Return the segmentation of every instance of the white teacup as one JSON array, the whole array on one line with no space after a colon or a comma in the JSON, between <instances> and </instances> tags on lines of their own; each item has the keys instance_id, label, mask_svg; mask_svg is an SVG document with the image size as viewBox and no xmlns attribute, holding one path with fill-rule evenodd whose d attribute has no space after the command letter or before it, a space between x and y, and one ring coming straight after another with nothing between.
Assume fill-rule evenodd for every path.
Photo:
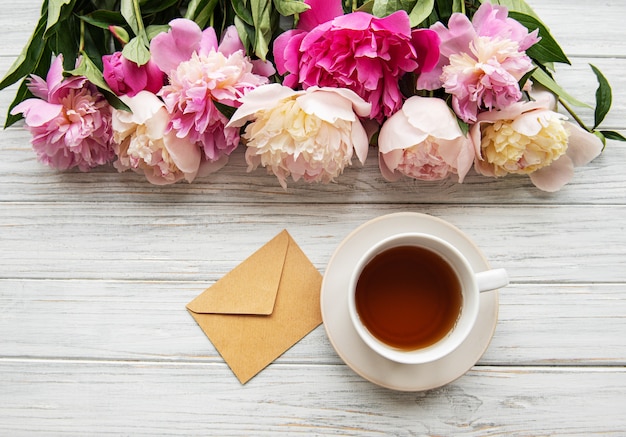
<instances>
[{"instance_id":1,"label":"white teacup","mask_svg":"<svg viewBox=\"0 0 626 437\"><path fill-rule=\"evenodd\" d=\"M509 279L505 269L496 269L475 273L465 256L451 244L435 236L417 233L405 233L392 236L377 243L361 257L351 275L349 295L349 311L352 323L361 338L372 350L391 360L402 363L415 364L435 361L449 354L461 345L471 331L478 317L480 292L497 289L508 285Z\"/></svg>"}]
</instances>

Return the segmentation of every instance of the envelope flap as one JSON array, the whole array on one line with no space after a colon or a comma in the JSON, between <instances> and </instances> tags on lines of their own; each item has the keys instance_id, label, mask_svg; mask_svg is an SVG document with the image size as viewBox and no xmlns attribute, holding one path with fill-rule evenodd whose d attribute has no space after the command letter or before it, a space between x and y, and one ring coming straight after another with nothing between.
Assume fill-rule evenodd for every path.
<instances>
[{"instance_id":1,"label":"envelope flap","mask_svg":"<svg viewBox=\"0 0 626 437\"><path fill-rule=\"evenodd\" d=\"M230 314L253 315L268 315L272 313L280 283L290 238L286 230L284 230L263 246L188 304L187 308L191 311L202 314Z\"/></svg>"}]
</instances>

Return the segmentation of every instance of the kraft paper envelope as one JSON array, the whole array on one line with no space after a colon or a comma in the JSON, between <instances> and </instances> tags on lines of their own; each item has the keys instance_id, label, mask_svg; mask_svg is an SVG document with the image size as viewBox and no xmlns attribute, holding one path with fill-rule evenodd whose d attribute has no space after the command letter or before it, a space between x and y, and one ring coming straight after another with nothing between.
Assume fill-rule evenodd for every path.
<instances>
[{"instance_id":1,"label":"kraft paper envelope","mask_svg":"<svg viewBox=\"0 0 626 437\"><path fill-rule=\"evenodd\" d=\"M320 297L321 275L287 232L285 229L188 304L187 309L241 382L245 383L321 323Z\"/></svg>"}]
</instances>

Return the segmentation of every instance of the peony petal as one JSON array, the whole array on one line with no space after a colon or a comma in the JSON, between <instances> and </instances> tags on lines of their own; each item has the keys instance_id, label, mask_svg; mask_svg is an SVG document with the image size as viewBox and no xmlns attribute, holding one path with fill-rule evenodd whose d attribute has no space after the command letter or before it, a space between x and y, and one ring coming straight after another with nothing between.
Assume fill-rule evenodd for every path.
<instances>
[{"instance_id":1,"label":"peony petal","mask_svg":"<svg viewBox=\"0 0 626 437\"><path fill-rule=\"evenodd\" d=\"M321 119L330 123L334 123L339 119L351 121L356 120L355 109L357 109L359 115L364 116L369 115L370 104L366 102L355 93L347 89L309 87L305 93L297 97L298 102L303 111L309 114L314 114Z\"/></svg>"},{"instance_id":2,"label":"peony petal","mask_svg":"<svg viewBox=\"0 0 626 437\"><path fill-rule=\"evenodd\" d=\"M197 53L201 55L206 55L213 51L217 51L219 48L217 37L214 28L209 27L202 31L201 38L197 49Z\"/></svg>"},{"instance_id":3,"label":"peony petal","mask_svg":"<svg viewBox=\"0 0 626 437\"><path fill-rule=\"evenodd\" d=\"M306 11L302 12L299 17L298 25L298 29L306 31L310 31L318 25L324 23L344 14L341 0L305 0L305 3L311 7Z\"/></svg>"},{"instance_id":4,"label":"peony petal","mask_svg":"<svg viewBox=\"0 0 626 437\"><path fill-rule=\"evenodd\" d=\"M244 51L244 46L238 34L236 27L232 25L225 30L221 43L219 44L218 51L228 57L232 54L240 50Z\"/></svg>"},{"instance_id":5,"label":"peony petal","mask_svg":"<svg viewBox=\"0 0 626 437\"><path fill-rule=\"evenodd\" d=\"M548 124L550 120L557 118L566 119L566 116L547 109L538 109L532 111L526 112L515 118L511 126L518 132L524 135L531 137L537 135L543 127Z\"/></svg>"},{"instance_id":6,"label":"peony petal","mask_svg":"<svg viewBox=\"0 0 626 437\"><path fill-rule=\"evenodd\" d=\"M144 124L146 120L148 120L154 116L164 105L162 101L155 95L147 91L141 91L132 97L124 96L120 96L120 99L131 109L132 113L125 112L128 114L128 120L123 116L122 121L131 121L137 124Z\"/></svg>"},{"instance_id":7,"label":"peony petal","mask_svg":"<svg viewBox=\"0 0 626 437\"><path fill-rule=\"evenodd\" d=\"M297 73L300 56L300 44L302 40L308 33L300 30L288 30L277 37L274 42L273 47L274 60L278 73L282 75L288 72Z\"/></svg>"},{"instance_id":8,"label":"peony petal","mask_svg":"<svg viewBox=\"0 0 626 437\"><path fill-rule=\"evenodd\" d=\"M371 103L367 102L352 90L345 88L339 88L323 87L318 89L325 91L329 91L341 95L345 99L349 100L352 104L353 109L356 114L360 117L368 117L370 114L372 106ZM317 87L311 87L314 89Z\"/></svg>"},{"instance_id":9,"label":"peony petal","mask_svg":"<svg viewBox=\"0 0 626 437\"><path fill-rule=\"evenodd\" d=\"M395 150L406 149L422 142L428 137L428 133L417 129L409 123L406 115L403 111L399 111L384 122L381 128L378 139L378 147L380 153L387 154Z\"/></svg>"},{"instance_id":10,"label":"peony petal","mask_svg":"<svg viewBox=\"0 0 626 437\"><path fill-rule=\"evenodd\" d=\"M438 141L440 155L448 165L456 168L459 180L459 183L462 183L464 178L471 168L475 158L475 154L473 145L471 141L464 137L451 141L442 140Z\"/></svg>"},{"instance_id":11,"label":"peony petal","mask_svg":"<svg viewBox=\"0 0 626 437\"><path fill-rule=\"evenodd\" d=\"M203 39L203 33L196 23L190 20L181 18L170 21L170 30L159 34L153 38L150 44L150 50L152 58L161 71L168 74L173 70L177 68L180 63L189 60L193 52L199 49L201 40Z\"/></svg>"},{"instance_id":12,"label":"peony petal","mask_svg":"<svg viewBox=\"0 0 626 437\"><path fill-rule=\"evenodd\" d=\"M574 174L574 165L571 159L567 155L563 155L549 166L540 169L534 172L529 175L531 180L536 187L547 192L555 192L559 190L573 178Z\"/></svg>"},{"instance_id":13,"label":"peony petal","mask_svg":"<svg viewBox=\"0 0 626 437\"><path fill-rule=\"evenodd\" d=\"M47 74L46 80L49 90L53 89L60 84L63 80L63 55L59 54L54 60L51 64L50 68Z\"/></svg>"},{"instance_id":14,"label":"peony petal","mask_svg":"<svg viewBox=\"0 0 626 437\"><path fill-rule=\"evenodd\" d=\"M416 29L412 31L412 44L416 51L417 55L417 61L419 65L417 72L419 73L432 71L436 66L438 62L440 54L439 46L440 44L440 39L436 32L428 29Z\"/></svg>"},{"instance_id":15,"label":"peony petal","mask_svg":"<svg viewBox=\"0 0 626 437\"><path fill-rule=\"evenodd\" d=\"M352 143L355 152L361 164L364 164L368 154L369 148L369 142L367 134L362 124L357 120L352 123L351 135Z\"/></svg>"},{"instance_id":16,"label":"peony petal","mask_svg":"<svg viewBox=\"0 0 626 437\"><path fill-rule=\"evenodd\" d=\"M414 96L405 101L402 109L409 123L420 132L426 132L433 137L450 140L457 138L463 135L456 119L443 99Z\"/></svg>"},{"instance_id":17,"label":"peony petal","mask_svg":"<svg viewBox=\"0 0 626 437\"><path fill-rule=\"evenodd\" d=\"M258 111L273 107L281 100L291 97L298 94L302 94L304 92L296 92L291 88L275 83L260 86L250 91L240 99L242 104L234 113L226 127L238 127L243 125L248 121L254 118L254 114Z\"/></svg>"},{"instance_id":18,"label":"peony petal","mask_svg":"<svg viewBox=\"0 0 626 437\"><path fill-rule=\"evenodd\" d=\"M399 34L407 37L411 36L410 20L408 14L403 10L399 10L383 18L373 18L371 21L371 26L374 31L384 30L397 35Z\"/></svg>"},{"instance_id":19,"label":"peony petal","mask_svg":"<svg viewBox=\"0 0 626 437\"><path fill-rule=\"evenodd\" d=\"M63 110L63 105L59 104L53 104L49 103L44 100L36 99L28 99L15 106L11 111L12 116L21 113L22 113L25 119L25 123L29 126L35 127L42 126L55 118L61 114Z\"/></svg>"},{"instance_id":20,"label":"peony petal","mask_svg":"<svg viewBox=\"0 0 626 437\"><path fill-rule=\"evenodd\" d=\"M387 153L379 153L379 167L381 171L382 176L387 180L391 182L397 181L402 177L401 173L394 171L397 167L402 159L403 153L403 149L397 149Z\"/></svg>"},{"instance_id":21,"label":"peony petal","mask_svg":"<svg viewBox=\"0 0 626 437\"><path fill-rule=\"evenodd\" d=\"M204 177L216 172L222 168L228 163L229 159L229 155L221 155L218 159L214 161L210 161L202 158L196 177Z\"/></svg>"},{"instance_id":22,"label":"peony petal","mask_svg":"<svg viewBox=\"0 0 626 437\"><path fill-rule=\"evenodd\" d=\"M567 125L569 132L568 148L566 154L572 161L575 167L586 165L599 155L603 148L602 141L595 135L587 131L572 123L568 122Z\"/></svg>"},{"instance_id":23,"label":"peony petal","mask_svg":"<svg viewBox=\"0 0 626 437\"><path fill-rule=\"evenodd\" d=\"M182 172L186 174L190 173L195 175L198 171L202 157L200 149L196 144L184 139L178 138L174 132L169 132L163 136L164 145L173 161Z\"/></svg>"}]
</instances>

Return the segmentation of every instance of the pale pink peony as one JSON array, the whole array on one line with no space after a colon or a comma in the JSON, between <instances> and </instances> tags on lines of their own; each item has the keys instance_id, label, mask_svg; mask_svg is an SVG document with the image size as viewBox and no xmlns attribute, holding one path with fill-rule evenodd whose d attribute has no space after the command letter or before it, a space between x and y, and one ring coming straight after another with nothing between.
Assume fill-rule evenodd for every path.
<instances>
[{"instance_id":1,"label":"pale pink peony","mask_svg":"<svg viewBox=\"0 0 626 437\"><path fill-rule=\"evenodd\" d=\"M205 174L224 164L226 157L215 163L203 162L201 151L197 145L185 138L178 138L175 133L167 130L170 116L163 103L156 95L146 91L141 91L132 97L121 95L121 99L133 111L113 110L114 141L118 160L113 164L120 172L130 169L145 176L149 182L160 185L174 183L183 179L191 183L200 173ZM216 168L206 169L205 166L215 166Z\"/></svg>"},{"instance_id":2,"label":"pale pink peony","mask_svg":"<svg viewBox=\"0 0 626 437\"><path fill-rule=\"evenodd\" d=\"M453 174L457 174L460 183L472 166L475 155L473 143L461 130L455 116L442 99L414 96L406 100L401 110L397 112L383 124L378 138L379 154L379 166L384 177L390 181L395 181L403 175L416 179L430 181L445 179Z\"/></svg>"},{"instance_id":3,"label":"pale pink peony","mask_svg":"<svg viewBox=\"0 0 626 437\"><path fill-rule=\"evenodd\" d=\"M326 183L334 181L352 161L353 153L357 156L360 162L364 163L368 150L368 137L359 119L369 114L371 106L352 91L345 89L311 87L304 91L295 91L288 87L277 84L270 84L255 89L242 98L242 103L231 119L229 126L239 127L249 122L242 137L246 142L246 159L249 172L261 165L277 177L282 187L287 188L286 180L290 175L295 182L302 179L308 182L319 182Z\"/></svg>"},{"instance_id":4,"label":"pale pink peony","mask_svg":"<svg viewBox=\"0 0 626 437\"><path fill-rule=\"evenodd\" d=\"M140 66L124 57L121 52L116 52L110 55L106 55L102 57L103 65L103 76L107 84L116 95L127 95L131 98L140 91L144 90L156 93L164 86L165 75L151 59L145 64Z\"/></svg>"},{"instance_id":5,"label":"pale pink peony","mask_svg":"<svg viewBox=\"0 0 626 437\"><path fill-rule=\"evenodd\" d=\"M92 168L110 162L115 155L110 143L111 131L111 107L101 93L84 76L63 78L63 58L60 54L52 63L45 80L38 76L31 75L28 88L35 97L23 101L11 110L12 114L23 114L27 128L32 134L31 142L40 162L60 170L65 170L76 167L83 171L87 171Z\"/></svg>"},{"instance_id":6,"label":"pale pink peony","mask_svg":"<svg viewBox=\"0 0 626 437\"><path fill-rule=\"evenodd\" d=\"M418 88L431 90L443 87L447 93L452 95L452 106L459 117L469 123L474 122L480 110L502 109L519 100L522 96L518 81L533 68L531 59L527 56L525 51L539 40L536 30L530 33L518 22L508 17L507 8L485 2L478 9L471 22L465 14L457 13L453 14L448 23L448 28L439 22L430 27L439 35L441 41L439 62L433 70L422 75L418 80Z\"/></svg>"},{"instance_id":7,"label":"pale pink peony","mask_svg":"<svg viewBox=\"0 0 626 437\"><path fill-rule=\"evenodd\" d=\"M475 169L485 176L500 177L509 174L527 174L535 186L542 190L550 192L558 191L574 177L574 167L585 165L601 153L602 143L598 137L567 121L565 116L553 111L555 100L552 94L545 92L533 94L534 101L518 102L501 111L492 111L480 113L476 124L470 130L476 149Z\"/></svg>"},{"instance_id":8,"label":"pale pink peony","mask_svg":"<svg viewBox=\"0 0 626 437\"><path fill-rule=\"evenodd\" d=\"M362 11L343 15L340 0L305 0L312 7L303 13L297 29L284 32L274 41L274 56L278 72L286 75L283 83L293 88L301 86L305 89L312 86L348 88L372 104L371 118L381 122L400 108L403 98L399 86L399 79L408 72L420 73L432 69L439 58L439 39L435 33L426 29L411 30L409 18L405 11L399 11L381 19Z\"/></svg>"},{"instance_id":9,"label":"pale pink peony","mask_svg":"<svg viewBox=\"0 0 626 437\"><path fill-rule=\"evenodd\" d=\"M171 116L169 127L180 139L185 138L201 145L207 161L218 161L224 156L228 156L239 144L239 129L225 127L229 120L217 108L213 101L233 107L240 106L239 99L249 91L260 85L268 83L267 75L274 73L273 67L267 64L255 64L245 55L243 45L240 41L234 26L229 27L219 46L214 29L210 27L202 31L195 22L185 19L176 19L170 22L171 29L166 33L158 34L151 42L150 47L153 59L159 68L169 76L169 84L163 87L160 93Z\"/></svg>"}]
</instances>

